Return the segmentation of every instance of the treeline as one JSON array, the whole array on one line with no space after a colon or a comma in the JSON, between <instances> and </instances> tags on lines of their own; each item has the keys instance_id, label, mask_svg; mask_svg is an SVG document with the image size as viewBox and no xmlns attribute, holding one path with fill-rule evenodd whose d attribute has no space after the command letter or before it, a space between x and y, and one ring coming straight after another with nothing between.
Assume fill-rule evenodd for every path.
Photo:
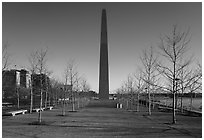
<instances>
[{"instance_id":1,"label":"treeline","mask_svg":"<svg viewBox=\"0 0 204 140\"><path fill-rule=\"evenodd\" d=\"M138 66L136 71L132 73L128 74L127 79L122 83L121 87L116 90L116 94L134 94L134 96L129 96L130 100L139 101L141 97L148 101L148 114L151 115L151 110L152 102L154 99L154 93L168 93L173 99L172 107L173 109L173 116L175 116L175 108L177 98L189 97L193 98L196 95L201 96L203 95L195 93L202 93L202 66L200 62L193 62L193 56L189 54L191 37L189 29L182 31L178 30L177 25L173 25L171 32L160 37L160 43L155 47L151 46L147 49L143 50L141 55L139 58L142 65ZM174 117L172 122L175 123Z\"/></svg>"}]
</instances>

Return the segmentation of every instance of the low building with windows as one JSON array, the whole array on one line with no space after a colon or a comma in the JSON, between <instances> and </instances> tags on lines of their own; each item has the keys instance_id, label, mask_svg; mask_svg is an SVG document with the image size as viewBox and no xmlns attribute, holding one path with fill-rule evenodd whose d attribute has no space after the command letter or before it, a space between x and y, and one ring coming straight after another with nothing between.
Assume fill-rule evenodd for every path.
<instances>
[{"instance_id":1,"label":"low building with windows","mask_svg":"<svg viewBox=\"0 0 204 140\"><path fill-rule=\"evenodd\" d=\"M30 86L30 76L29 72L24 69L19 70L15 69L10 69L12 70L4 70L2 73L2 94L3 92L2 97L4 99L11 99L16 97L17 95L15 94L19 91L20 87L22 89L28 89Z\"/></svg>"}]
</instances>

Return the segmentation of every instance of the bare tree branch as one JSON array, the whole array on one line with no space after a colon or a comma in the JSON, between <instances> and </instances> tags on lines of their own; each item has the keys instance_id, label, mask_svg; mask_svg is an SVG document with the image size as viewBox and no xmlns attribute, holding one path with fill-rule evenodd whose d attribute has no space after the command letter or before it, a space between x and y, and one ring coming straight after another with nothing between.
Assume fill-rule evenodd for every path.
<instances>
[{"instance_id":1,"label":"bare tree branch","mask_svg":"<svg viewBox=\"0 0 204 140\"><path fill-rule=\"evenodd\" d=\"M2 50L2 71L8 69L8 68L11 63L9 59L10 59L10 55L8 53L8 46L9 46L8 42L6 43L1 47L3 47Z\"/></svg>"}]
</instances>

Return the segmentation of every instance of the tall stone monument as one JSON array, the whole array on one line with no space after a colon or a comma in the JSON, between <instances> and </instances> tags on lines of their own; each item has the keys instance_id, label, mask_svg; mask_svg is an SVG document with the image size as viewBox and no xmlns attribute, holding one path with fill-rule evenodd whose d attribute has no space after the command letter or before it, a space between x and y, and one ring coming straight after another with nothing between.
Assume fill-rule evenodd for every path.
<instances>
[{"instance_id":1,"label":"tall stone monument","mask_svg":"<svg viewBox=\"0 0 204 140\"><path fill-rule=\"evenodd\" d=\"M101 100L105 100L109 99L109 76L108 59L108 48L107 31L107 23L106 10L104 9L102 9L101 27L101 31L100 54L100 61L99 78L99 99Z\"/></svg>"}]
</instances>

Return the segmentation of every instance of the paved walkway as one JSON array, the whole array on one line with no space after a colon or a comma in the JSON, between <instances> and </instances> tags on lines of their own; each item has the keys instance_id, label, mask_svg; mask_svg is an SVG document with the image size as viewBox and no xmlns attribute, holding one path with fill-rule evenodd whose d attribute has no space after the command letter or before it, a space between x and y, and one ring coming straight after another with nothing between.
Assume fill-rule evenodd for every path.
<instances>
[{"instance_id":1,"label":"paved walkway","mask_svg":"<svg viewBox=\"0 0 204 140\"><path fill-rule=\"evenodd\" d=\"M177 124L174 125L170 124L171 120L171 113L157 112L159 111L153 112L151 116L147 115L146 108L142 107L140 112L127 111L123 109L109 108L99 108L91 107L87 108L83 108L76 112L66 112L67 116L61 116L62 112L61 109L55 109L48 111L42 112L43 121L45 121L45 125L30 125L29 123L36 121L39 113L28 114L22 115L18 115L14 117L3 117L2 126L2 138L8 137L13 138L21 137L34 138L71 138L78 137L82 138L86 137L103 138L110 138L119 137L132 138L130 137L139 138L155 138L159 137L166 138L179 138L181 137L186 138L190 137L191 138L202 137L202 117L193 117L177 115Z\"/></svg>"}]
</instances>

